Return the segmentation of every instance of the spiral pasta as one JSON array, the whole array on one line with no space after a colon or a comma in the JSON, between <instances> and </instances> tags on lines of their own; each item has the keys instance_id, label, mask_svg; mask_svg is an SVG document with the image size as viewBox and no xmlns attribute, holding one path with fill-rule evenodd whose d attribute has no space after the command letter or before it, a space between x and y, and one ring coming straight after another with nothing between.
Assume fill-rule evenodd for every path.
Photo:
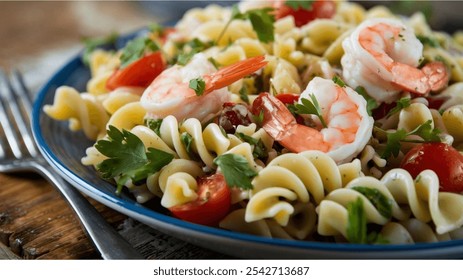
<instances>
[{"instance_id":1,"label":"spiral pasta","mask_svg":"<svg viewBox=\"0 0 463 280\"><path fill-rule=\"evenodd\" d=\"M333 10L331 15L301 23L294 15L279 16L279 7L290 3L266 1L245 1L232 8L215 5L189 10L174 27L146 32L138 60L156 54L161 58L164 70L149 77L144 86L121 85L110 91L106 83L116 70L124 70L124 59L135 52L124 48L115 52L98 49L91 54L89 67L91 76L85 90L62 86L57 89L53 103L44 107L45 113L55 120L68 121L70 130L79 130L96 143L86 150L81 164L92 166L101 173L114 151L104 151L100 141L118 142L114 149L135 149L142 162L149 162L140 169L112 176L119 189L123 186L139 204L158 197L161 206L170 209L183 205L202 207L213 197L213 189L204 199L200 191L203 180L219 174L229 186L229 211L213 223L223 229L272 238L319 241L368 243L372 240L351 240L353 207L358 203L366 230L391 244L410 244L422 242L436 242L463 238L463 194L442 191L442 182L435 171L425 170L414 179L402 166L402 161L412 149L426 142L439 142L463 152L463 43L461 32L451 35L431 30L423 14L416 13L409 17L399 16L383 5L367 9L356 3L327 1ZM363 142L342 164L336 163L330 151ZM148 156L152 152L168 155L169 162L158 168ZM195 113L205 111L208 119L199 119ZM371 120L373 128L362 126L365 119ZM129 75L134 80L150 71ZM114 137L115 130L129 137ZM130 136L141 142L129 143ZM151 62L147 69L158 67ZM269 14L269 7L278 9ZM214 216L215 210L205 212ZM191 112L180 116L177 112Z\"/></svg>"}]
</instances>

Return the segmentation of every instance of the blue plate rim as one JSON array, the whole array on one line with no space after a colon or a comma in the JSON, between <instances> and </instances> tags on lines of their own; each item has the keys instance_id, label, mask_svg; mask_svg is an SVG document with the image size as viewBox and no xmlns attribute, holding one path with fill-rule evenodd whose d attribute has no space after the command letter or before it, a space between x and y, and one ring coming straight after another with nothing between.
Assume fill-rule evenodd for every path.
<instances>
[{"instance_id":1,"label":"blue plate rim","mask_svg":"<svg viewBox=\"0 0 463 280\"><path fill-rule=\"evenodd\" d=\"M52 76L39 90L33 104L32 119L32 130L34 138L41 152L49 163L63 175L67 181L76 187L74 184L79 184L77 188L85 192L93 198L113 209L125 209L128 216L135 216L140 215L148 219L154 219L155 221L203 234L212 235L230 240L236 240L273 246L279 246L300 249L307 249L338 252L356 251L360 254L373 252L376 253L381 252L394 254L406 251L435 250L437 251L457 247L463 246L463 240L456 240L442 241L434 243L421 243L410 245L373 245L334 243L310 241L287 240L283 239L263 237L216 228L189 223L144 207L136 202L132 203L109 196L83 179L77 174L70 169L53 153L43 137L42 130L40 124L40 119L43 113L42 109L45 104L45 99L52 85L58 84L70 73L81 67L86 67L81 60L81 52L68 61L57 71Z\"/></svg>"}]
</instances>

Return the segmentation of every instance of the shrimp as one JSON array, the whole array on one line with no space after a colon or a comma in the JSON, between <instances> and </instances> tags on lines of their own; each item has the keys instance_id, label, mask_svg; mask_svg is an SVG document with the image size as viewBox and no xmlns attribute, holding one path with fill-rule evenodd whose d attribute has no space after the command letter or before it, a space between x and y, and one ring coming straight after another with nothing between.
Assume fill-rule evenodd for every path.
<instances>
[{"instance_id":1,"label":"shrimp","mask_svg":"<svg viewBox=\"0 0 463 280\"><path fill-rule=\"evenodd\" d=\"M217 71L213 64L208 60L204 54L198 52L186 66L175 65L164 71L146 88L141 98L141 104L147 111L147 116L151 118L160 119L172 114L180 121L186 118L196 118L202 121L207 121L221 110L223 103L230 100L231 94L225 87L240 79L255 72L267 64L264 56L259 56L232 64ZM202 78L205 83L205 89L199 97L193 89L188 86L191 79Z\"/></svg>"},{"instance_id":2,"label":"shrimp","mask_svg":"<svg viewBox=\"0 0 463 280\"><path fill-rule=\"evenodd\" d=\"M372 97L379 102L389 103L397 99L399 93L404 90L420 95L427 95L431 91L438 91L444 88L448 83L450 75L445 65L441 62L432 62L419 69L418 67L422 59L423 45L417 38L412 29L406 27L400 20L383 18L368 20L359 25L342 43L345 53L341 60L343 71L343 77L347 84L353 88L363 86Z\"/></svg>"},{"instance_id":3,"label":"shrimp","mask_svg":"<svg viewBox=\"0 0 463 280\"><path fill-rule=\"evenodd\" d=\"M308 150L318 150L326 153L338 163L348 162L361 152L371 137L373 128L373 118L367 114L365 99L352 89L348 87L341 87L330 80L317 77L312 80L301 94L298 103L304 98L311 100L310 95L314 95L319 104L327 127L322 127L318 121L317 127L314 128L297 123L295 118L282 102L267 93L261 93L253 103L253 113L258 114L263 111L263 128L273 139L292 152L300 152ZM317 117L313 116L313 120L317 123Z\"/></svg>"}]
</instances>

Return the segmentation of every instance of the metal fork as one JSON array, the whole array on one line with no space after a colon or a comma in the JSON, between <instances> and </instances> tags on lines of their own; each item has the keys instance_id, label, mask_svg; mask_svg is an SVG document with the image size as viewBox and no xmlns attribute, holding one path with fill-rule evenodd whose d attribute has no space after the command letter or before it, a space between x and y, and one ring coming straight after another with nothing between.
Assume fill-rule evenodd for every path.
<instances>
[{"instance_id":1,"label":"metal fork","mask_svg":"<svg viewBox=\"0 0 463 280\"><path fill-rule=\"evenodd\" d=\"M141 255L111 226L79 191L67 183L46 161L39 151L31 135L30 115L32 104L29 92L20 73L15 71L10 75L11 79L0 69L0 88L0 123L5 137L0 137L0 172L15 172L32 171L40 174L59 190L74 211L88 235L101 255L103 259L144 259Z\"/></svg>"}]
</instances>

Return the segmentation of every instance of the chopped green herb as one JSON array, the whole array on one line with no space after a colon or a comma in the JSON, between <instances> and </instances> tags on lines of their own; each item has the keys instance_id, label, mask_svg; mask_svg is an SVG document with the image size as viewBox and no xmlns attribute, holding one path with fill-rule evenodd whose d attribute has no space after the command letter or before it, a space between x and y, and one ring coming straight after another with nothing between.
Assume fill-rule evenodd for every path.
<instances>
[{"instance_id":1,"label":"chopped green herb","mask_svg":"<svg viewBox=\"0 0 463 280\"><path fill-rule=\"evenodd\" d=\"M192 148L193 138L189 133L185 132L183 132L182 134L181 132L180 138L185 147L187 152L190 154L192 154Z\"/></svg>"},{"instance_id":2,"label":"chopped green herb","mask_svg":"<svg viewBox=\"0 0 463 280\"><path fill-rule=\"evenodd\" d=\"M379 105L376 101L375 99L368 95L368 94L365 89L361 86L359 86L354 90L358 93L364 97L367 102L367 104L366 108L369 115L370 116L372 116L373 113L372 112L373 110L379 107Z\"/></svg>"},{"instance_id":3,"label":"chopped green herb","mask_svg":"<svg viewBox=\"0 0 463 280\"><path fill-rule=\"evenodd\" d=\"M346 87L346 83L338 76L334 76L332 80L333 80L334 83L341 87Z\"/></svg>"},{"instance_id":4,"label":"chopped green herb","mask_svg":"<svg viewBox=\"0 0 463 280\"><path fill-rule=\"evenodd\" d=\"M165 32L165 27L158 23L153 23L149 25L148 28L150 32L159 34L159 35L163 34L164 30Z\"/></svg>"},{"instance_id":5,"label":"chopped green herb","mask_svg":"<svg viewBox=\"0 0 463 280\"><path fill-rule=\"evenodd\" d=\"M161 136L160 129L160 128L162 124L163 119L145 119L144 123L145 125L146 126L152 130L159 136Z\"/></svg>"},{"instance_id":6,"label":"chopped green herb","mask_svg":"<svg viewBox=\"0 0 463 280\"><path fill-rule=\"evenodd\" d=\"M203 42L200 40L196 38L194 38L194 39L186 43L178 45L177 47L182 50L177 56L176 61L172 62L181 65L186 65L191 59L194 55L212 46L214 44L211 42Z\"/></svg>"},{"instance_id":7,"label":"chopped green herb","mask_svg":"<svg viewBox=\"0 0 463 280\"><path fill-rule=\"evenodd\" d=\"M241 155L235 154L223 154L214 159L214 163L219 166L225 178L226 182L229 187L234 187L243 189L248 190L253 188L251 181L257 174L249 165L249 163L245 157Z\"/></svg>"},{"instance_id":8,"label":"chopped green herb","mask_svg":"<svg viewBox=\"0 0 463 280\"><path fill-rule=\"evenodd\" d=\"M96 48L101 47L105 45L109 45L110 46L114 45L119 35L116 33L111 33L111 34L105 37L101 38L84 38L83 40L84 46L85 44L84 50L82 56L82 60L84 64L88 66L90 62L90 58L91 54Z\"/></svg>"},{"instance_id":9,"label":"chopped green herb","mask_svg":"<svg viewBox=\"0 0 463 280\"><path fill-rule=\"evenodd\" d=\"M397 101L397 103L395 107L390 110L386 116L386 118L388 118L393 115L399 112L403 109L409 107L411 104L411 100L410 98L406 98L404 97Z\"/></svg>"},{"instance_id":10,"label":"chopped green herb","mask_svg":"<svg viewBox=\"0 0 463 280\"><path fill-rule=\"evenodd\" d=\"M416 35L417 39L424 45L428 45L435 48L439 48L440 46L439 42L434 38L433 38L426 36L420 35Z\"/></svg>"},{"instance_id":11,"label":"chopped green herb","mask_svg":"<svg viewBox=\"0 0 463 280\"><path fill-rule=\"evenodd\" d=\"M261 139L256 139L243 133L236 133L236 136L242 140L252 145L253 147L253 155L257 158L263 159L267 157L268 155L266 148L264 144Z\"/></svg>"},{"instance_id":12,"label":"chopped green herb","mask_svg":"<svg viewBox=\"0 0 463 280\"><path fill-rule=\"evenodd\" d=\"M387 133L387 140L386 147L381 157L386 159L392 156L397 157L400 151L401 146L401 142L423 143L428 142L440 142L441 140L439 136L441 132L436 128L432 128L432 120L429 120L422 124L412 131L407 133L404 129L400 129L394 132L389 133L384 131L377 127L374 129ZM422 140L412 140L406 139L409 135L414 135L418 136L422 138Z\"/></svg>"},{"instance_id":13,"label":"chopped green herb","mask_svg":"<svg viewBox=\"0 0 463 280\"><path fill-rule=\"evenodd\" d=\"M197 96L199 96L203 95L204 91L205 91L206 85L205 81L201 78L194 78L196 79L191 79L189 82L189 88L193 89L195 92Z\"/></svg>"},{"instance_id":14,"label":"chopped green herb","mask_svg":"<svg viewBox=\"0 0 463 280\"><path fill-rule=\"evenodd\" d=\"M274 41L274 26L275 18L273 14L273 9L269 8L255 9L247 11L243 13L239 10L238 5L235 4L232 8L232 13L230 19L226 24L224 28L219 35L216 42L220 41L233 20L250 20L252 26L257 35L260 42L267 43Z\"/></svg>"},{"instance_id":15,"label":"chopped green herb","mask_svg":"<svg viewBox=\"0 0 463 280\"><path fill-rule=\"evenodd\" d=\"M137 182L147 178L149 174L153 174L172 161L174 157L172 154L154 148L150 148L146 151L144 144L137 136L126 130L120 131L113 126L109 126L107 133L109 138L100 140L94 145L97 150L108 158L98 164L96 168L101 173L103 178L108 179L117 178L117 189L116 193L120 194L124 185L130 180Z\"/></svg>"},{"instance_id":16,"label":"chopped green herb","mask_svg":"<svg viewBox=\"0 0 463 280\"><path fill-rule=\"evenodd\" d=\"M355 202L351 202L347 205L348 217L348 223L346 232L348 241L351 243L362 244L384 244L389 242L382 237L380 233L374 232L368 233L367 220L365 211L363 205L363 200L359 197Z\"/></svg>"},{"instance_id":17,"label":"chopped green herb","mask_svg":"<svg viewBox=\"0 0 463 280\"><path fill-rule=\"evenodd\" d=\"M364 195L375 207L382 216L388 219L392 217L392 204L390 199L389 199L382 193L378 190L377 189L360 186L356 186L352 188L352 189L357 191Z\"/></svg>"},{"instance_id":18,"label":"chopped green herb","mask_svg":"<svg viewBox=\"0 0 463 280\"><path fill-rule=\"evenodd\" d=\"M307 10L311 10L314 0L286 0L285 3L285 5L293 9L294 10L303 9Z\"/></svg>"},{"instance_id":19,"label":"chopped green herb","mask_svg":"<svg viewBox=\"0 0 463 280\"><path fill-rule=\"evenodd\" d=\"M248 104L250 104L249 100L248 91L246 86L243 86L239 91L239 93L240 99Z\"/></svg>"},{"instance_id":20,"label":"chopped green herb","mask_svg":"<svg viewBox=\"0 0 463 280\"><path fill-rule=\"evenodd\" d=\"M125 67L144 56L145 51L156 51L160 49L156 43L150 39L145 37L139 37L128 42L124 48L122 49L122 53L120 58L121 62L121 68Z\"/></svg>"},{"instance_id":21,"label":"chopped green herb","mask_svg":"<svg viewBox=\"0 0 463 280\"><path fill-rule=\"evenodd\" d=\"M323 117L321 109L318 102L316 98L312 93L310 96L312 102L305 98L301 98L301 100L302 104L296 104L296 113L299 114L310 114L315 115L319 118L321 123L323 127L327 128L327 125Z\"/></svg>"}]
</instances>

